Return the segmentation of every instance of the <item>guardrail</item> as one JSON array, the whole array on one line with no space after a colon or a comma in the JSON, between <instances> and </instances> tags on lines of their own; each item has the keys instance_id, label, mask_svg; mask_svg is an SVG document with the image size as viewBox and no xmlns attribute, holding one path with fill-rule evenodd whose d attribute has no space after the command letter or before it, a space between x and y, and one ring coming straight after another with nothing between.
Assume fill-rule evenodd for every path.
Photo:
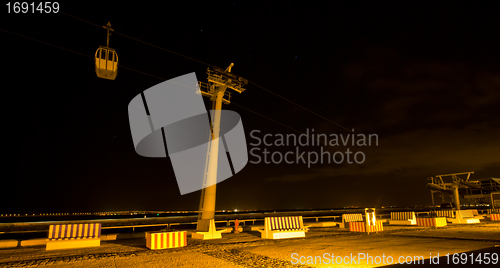
<instances>
[{"instance_id":1,"label":"guardrail","mask_svg":"<svg viewBox=\"0 0 500 268\"><path fill-rule=\"evenodd\" d=\"M102 227L102 229L112 229L131 228L135 233L135 228L155 227L158 226L166 226L168 230L169 229L170 229L172 225L194 225L198 223L196 222L184 222L180 223L170 223L158 224L140 225L122 226L118 226ZM246 226L248 222L252 222L252 225L255 225L255 222L262 221L262 223L264 222L264 218L259 218L257 219L244 219L238 220L240 224L241 225ZM313 216L309 217L303 217L303 219L315 219L317 223L320 219L329 219L327 218L334 219L342 217L340 216ZM215 221L216 225L218 223L226 223L226 226L231 226L231 223L235 224L233 223L237 220L218 220L220 221Z\"/></svg>"},{"instance_id":2,"label":"guardrail","mask_svg":"<svg viewBox=\"0 0 500 268\"><path fill-rule=\"evenodd\" d=\"M138 225L114 226L100 227L104 230L111 229L127 229L131 228L134 233L136 228L159 227L164 226L169 230L172 226L181 225L196 225L198 222L178 222L176 223L170 223L152 224ZM340 216L307 216L302 219L306 220L314 219L317 222L319 222L319 219L335 219L342 217ZM260 221L264 224L264 218L256 218L254 219L244 219L238 220L241 225L246 226L251 221L253 226L255 223ZM46 230L39 230L35 231L22 231L4 232L0 232L0 234L28 233L40 232L40 233L48 231ZM226 226L231 226L231 222L234 225L235 220L219 220L214 223L226 223ZM377 215L378 217L382 217L382 215Z\"/></svg>"},{"instance_id":3,"label":"guardrail","mask_svg":"<svg viewBox=\"0 0 500 268\"><path fill-rule=\"evenodd\" d=\"M315 219L317 223L319 220L319 218L331 218L335 219L337 218L341 218L341 216L312 216L308 217L303 217L303 219Z\"/></svg>"},{"instance_id":4,"label":"guardrail","mask_svg":"<svg viewBox=\"0 0 500 268\"><path fill-rule=\"evenodd\" d=\"M122 226L124 225L115 226L111 226L101 227L102 230L113 229L127 229L131 228L134 233L136 228L158 227L165 226L168 230L173 226L180 225L196 225L198 222L177 222L175 223L148 224L142 225L130 225ZM245 226L251 222L253 226L255 223L260 221L264 224L264 218L256 218L254 219L244 219L238 220L241 225ZM313 216L309 217L303 217L303 219L315 219L317 223L321 219L331 218L335 219L341 216ZM4 232L0 232L0 234L28 233L45 232L48 230L38 230L34 231L22 231ZM219 220L214 223L226 223L226 226L234 225L235 220Z\"/></svg>"},{"instance_id":5,"label":"guardrail","mask_svg":"<svg viewBox=\"0 0 500 268\"><path fill-rule=\"evenodd\" d=\"M115 226L102 227L101 229L126 229L131 228L134 233L136 228L140 228L155 227L166 226L167 229L169 229L173 226L184 225L196 225L198 222L177 222L173 223L148 224L140 225ZM336 220L337 218L341 218L341 216L307 216L302 218L305 220L309 220L314 219L317 223L321 219L331 219ZM256 222L260 222L264 223L264 218L256 218L254 219L244 219L238 220L241 225L246 226L251 221L254 226ZM4 232L0 232L0 234L30 233L43 232L47 232L47 230L36 230L34 231L20 231ZM231 222L234 225L235 220L219 220L214 223L226 223L226 226L231 226ZM426 211L422 212L415 212L416 215L425 214L429 215L432 211ZM378 218L382 218L388 214L385 214L382 213L377 215Z\"/></svg>"}]
</instances>

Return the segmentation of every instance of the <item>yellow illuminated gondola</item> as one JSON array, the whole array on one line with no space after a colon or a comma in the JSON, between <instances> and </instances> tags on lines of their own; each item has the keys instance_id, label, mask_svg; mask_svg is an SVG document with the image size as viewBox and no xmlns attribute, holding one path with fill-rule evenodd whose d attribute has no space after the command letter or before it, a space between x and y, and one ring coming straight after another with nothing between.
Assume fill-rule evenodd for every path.
<instances>
[{"instance_id":1,"label":"yellow illuminated gondola","mask_svg":"<svg viewBox=\"0 0 500 268\"><path fill-rule=\"evenodd\" d=\"M98 77L113 80L116 78L118 69L118 56L114 49L108 47L100 46L97 50L95 54L95 70Z\"/></svg>"},{"instance_id":2,"label":"yellow illuminated gondola","mask_svg":"<svg viewBox=\"0 0 500 268\"><path fill-rule=\"evenodd\" d=\"M107 26L103 26L107 31L107 46L100 46L97 50L95 54L95 71L98 77L101 78L113 80L116 78L118 69L118 56L114 49L109 47L109 34L110 36L109 30L113 31L110 22L108 22Z\"/></svg>"}]
</instances>

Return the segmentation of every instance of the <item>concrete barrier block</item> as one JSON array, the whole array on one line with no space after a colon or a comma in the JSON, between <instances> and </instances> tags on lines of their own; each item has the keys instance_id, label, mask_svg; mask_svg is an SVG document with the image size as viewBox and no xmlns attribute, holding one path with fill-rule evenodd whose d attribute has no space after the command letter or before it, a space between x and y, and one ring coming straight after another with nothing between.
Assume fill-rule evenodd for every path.
<instances>
[{"instance_id":1,"label":"concrete barrier block","mask_svg":"<svg viewBox=\"0 0 500 268\"><path fill-rule=\"evenodd\" d=\"M56 240L48 241L46 246L46 250L70 249L78 248L93 247L99 247L100 245L100 238L89 238L87 239L82 239L60 240Z\"/></svg>"},{"instance_id":2,"label":"concrete barrier block","mask_svg":"<svg viewBox=\"0 0 500 268\"><path fill-rule=\"evenodd\" d=\"M34 239L22 240L20 244L22 246L20 247L35 246L41 246L41 245L45 246L46 244L46 238L38 238Z\"/></svg>"},{"instance_id":3,"label":"concrete barrier block","mask_svg":"<svg viewBox=\"0 0 500 268\"><path fill-rule=\"evenodd\" d=\"M19 242L18 240L8 239L10 240L0 240L0 248L14 248L18 246Z\"/></svg>"},{"instance_id":4,"label":"concrete barrier block","mask_svg":"<svg viewBox=\"0 0 500 268\"><path fill-rule=\"evenodd\" d=\"M162 249L179 247L183 247L187 245L187 231L175 231L173 232L146 232L146 246L150 249Z\"/></svg>"}]
</instances>

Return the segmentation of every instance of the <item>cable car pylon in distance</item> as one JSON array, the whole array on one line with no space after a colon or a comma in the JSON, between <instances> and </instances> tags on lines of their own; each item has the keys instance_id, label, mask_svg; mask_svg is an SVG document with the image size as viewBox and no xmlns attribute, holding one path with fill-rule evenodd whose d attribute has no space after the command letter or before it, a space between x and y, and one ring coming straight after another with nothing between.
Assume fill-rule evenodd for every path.
<instances>
[{"instance_id":1,"label":"cable car pylon in distance","mask_svg":"<svg viewBox=\"0 0 500 268\"><path fill-rule=\"evenodd\" d=\"M116 78L118 69L118 56L115 50L109 47L109 41L110 31L115 31L111 27L110 21L106 26L103 26L103 28L107 29L107 46L100 46L97 50L95 54L95 71L98 77L106 79L113 80Z\"/></svg>"}]
</instances>

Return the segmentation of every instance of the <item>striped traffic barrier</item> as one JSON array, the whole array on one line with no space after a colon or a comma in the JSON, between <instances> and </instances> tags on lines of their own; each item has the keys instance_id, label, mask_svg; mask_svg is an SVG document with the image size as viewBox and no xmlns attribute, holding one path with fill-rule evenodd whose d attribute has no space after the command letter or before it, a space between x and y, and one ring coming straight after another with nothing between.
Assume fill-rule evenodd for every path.
<instances>
[{"instance_id":1,"label":"striped traffic barrier","mask_svg":"<svg viewBox=\"0 0 500 268\"><path fill-rule=\"evenodd\" d=\"M158 249L174 248L179 247L183 247L187 245L187 231L179 231L177 232L146 232L146 245L148 248L153 250Z\"/></svg>"},{"instance_id":2,"label":"striped traffic barrier","mask_svg":"<svg viewBox=\"0 0 500 268\"><path fill-rule=\"evenodd\" d=\"M366 227L366 223L364 222L349 222L349 231L356 232L367 232ZM377 225L369 225L368 228L368 232L374 232L383 231L383 224L381 221L377 221L376 224Z\"/></svg>"},{"instance_id":3,"label":"striped traffic barrier","mask_svg":"<svg viewBox=\"0 0 500 268\"><path fill-rule=\"evenodd\" d=\"M435 212L436 216L438 217L455 218L456 216L455 211L453 210L439 210Z\"/></svg>"},{"instance_id":4,"label":"striped traffic barrier","mask_svg":"<svg viewBox=\"0 0 500 268\"><path fill-rule=\"evenodd\" d=\"M500 214L500 209L487 209L487 214Z\"/></svg>"},{"instance_id":5,"label":"striped traffic barrier","mask_svg":"<svg viewBox=\"0 0 500 268\"><path fill-rule=\"evenodd\" d=\"M46 250L63 249L72 248L89 247L100 246L101 227L101 223L89 223L85 224L74 224L54 225L50 225L49 230L48 239L46 239Z\"/></svg>"},{"instance_id":6,"label":"striped traffic barrier","mask_svg":"<svg viewBox=\"0 0 500 268\"><path fill-rule=\"evenodd\" d=\"M286 216L282 217L265 217L265 223L264 230L258 230L261 234L261 238L276 239L290 238L301 237L305 237L305 232L307 232L308 228L304 226L302 216Z\"/></svg>"},{"instance_id":7,"label":"striped traffic barrier","mask_svg":"<svg viewBox=\"0 0 500 268\"><path fill-rule=\"evenodd\" d=\"M415 218L415 213L412 211L408 211L406 212L391 212L391 220L410 220Z\"/></svg>"},{"instance_id":8,"label":"striped traffic barrier","mask_svg":"<svg viewBox=\"0 0 500 268\"><path fill-rule=\"evenodd\" d=\"M341 228L348 228L350 222L364 222L363 217L361 213L356 213L358 214L342 214L342 223L338 226Z\"/></svg>"},{"instance_id":9,"label":"striped traffic barrier","mask_svg":"<svg viewBox=\"0 0 500 268\"><path fill-rule=\"evenodd\" d=\"M408 211L404 212L391 212L391 219L389 220L389 224L398 225L416 225L416 219L415 212L411 211Z\"/></svg>"}]
</instances>

